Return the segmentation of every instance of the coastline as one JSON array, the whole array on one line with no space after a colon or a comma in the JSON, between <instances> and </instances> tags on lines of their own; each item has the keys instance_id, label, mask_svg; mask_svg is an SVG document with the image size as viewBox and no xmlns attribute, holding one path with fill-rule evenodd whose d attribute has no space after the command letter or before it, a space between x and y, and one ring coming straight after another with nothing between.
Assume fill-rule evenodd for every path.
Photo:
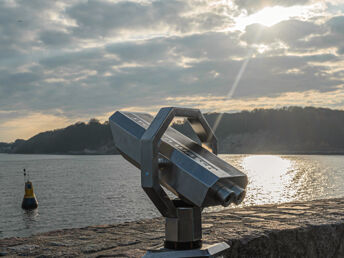
<instances>
[{"instance_id":1,"label":"coastline","mask_svg":"<svg viewBox=\"0 0 344 258\"><path fill-rule=\"evenodd\" d=\"M231 245L226 257L263 257L268 255L277 256L340 257L344 256L344 198L318 200L303 202L294 202L275 205L264 205L230 209L211 213L203 213L203 243L206 245L224 241ZM149 249L158 249L162 246L164 235L164 223L163 218L154 218L112 225L91 226L83 228L67 229L38 234L30 237L0 239L0 256L13 256L46 257L70 256L107 257L141 257Z\"/></svg>"}]
</instances>

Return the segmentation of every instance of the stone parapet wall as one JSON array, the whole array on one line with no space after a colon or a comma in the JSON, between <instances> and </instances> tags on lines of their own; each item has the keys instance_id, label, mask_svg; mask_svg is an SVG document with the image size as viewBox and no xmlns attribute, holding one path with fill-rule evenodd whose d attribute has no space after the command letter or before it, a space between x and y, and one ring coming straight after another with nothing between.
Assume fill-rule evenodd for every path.
<instances>
[{"instance_id":1,"label":"stone parapet wall","mask_svg":"<svg viewBox=\"0 0 344 258\"><path fill-rule=\"evenodd\" d=\"M344 197L339 199L319 200L304 202L297 202L275 205L268 205L229 209L218 212L203 214L203 241L205 245L225 241L231 246L227 253L227 257L344 257ZM164 220L159 218L112 225L93 226L77 229L69 229L39 234L26 238L14 238L0 239L0 256L58 257L62 256L117 257L141 257L149 249L156 249L161 247L164 239Z\"/></svg>"}]
</instances>

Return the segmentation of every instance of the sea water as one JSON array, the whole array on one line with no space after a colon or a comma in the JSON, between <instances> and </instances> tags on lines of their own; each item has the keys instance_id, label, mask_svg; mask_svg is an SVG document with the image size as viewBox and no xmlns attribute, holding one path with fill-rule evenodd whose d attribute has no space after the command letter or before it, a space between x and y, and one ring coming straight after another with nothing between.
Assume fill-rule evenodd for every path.
<instances>
[{"instance_id":1,"label":"sea water","mask_svg":"<svg viewBox=\"0 0 344 258\"><path fill-rule=\"evenodd\" d=\"M159 216L158 212L140 187L140 171L118 155L90 156L55 155L34 155L0 154L0 238L27 236L37 233L67 228L84 227L90 225L95 225L117 223ZM221 155L219 156L248 175L249 180L246 197L239 207L264 204L332 198L344 196L344 156L306 155ZM39 203L38 209L31 211L25 211L21 209L21 204L24 193L23 167L27 169ZM207 208L205 212L223 209L219 207ZM225 209L233 209L233 205Z\"/></svg>"}]
</instances>

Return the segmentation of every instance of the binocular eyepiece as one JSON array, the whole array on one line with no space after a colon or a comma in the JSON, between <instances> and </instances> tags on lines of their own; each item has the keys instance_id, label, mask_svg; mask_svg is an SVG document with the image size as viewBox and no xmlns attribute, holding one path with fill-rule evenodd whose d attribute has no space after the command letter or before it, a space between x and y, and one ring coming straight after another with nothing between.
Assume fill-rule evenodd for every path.
<instances>
[{"instance_id":1,"label":"binocular eyepiece","mask_svg":"<svg viewBox=\"0 0 344 258\"><path fill-rule=\"evenodd\" d=\"M219 183L215 185L217 189L216 192L216 197L220 202L222 206L226 207L233 203L237 205L241 203L245 196L246 192L246 191L239 186L228 184L232 186L226 186L223 184Z\"/></svg>"}]
</instances>

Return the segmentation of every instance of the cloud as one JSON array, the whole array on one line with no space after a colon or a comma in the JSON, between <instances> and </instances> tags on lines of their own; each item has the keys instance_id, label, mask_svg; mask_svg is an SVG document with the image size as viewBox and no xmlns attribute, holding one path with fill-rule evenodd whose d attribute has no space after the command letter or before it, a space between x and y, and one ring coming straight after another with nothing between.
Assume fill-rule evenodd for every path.
<instances>
[{"instance_id":1,"label":"cloud","mask_svg":"<svg viewBox=\"0 0 344 258\"><path fill-rule=\"evenodd\" d=\"M311 35L325 33L326 31L322 26L315 24L311 22L292 19L291 20L283 21L273 26L269 27L264 26L259 24L254 24L247 26L245 32L242 36L242 39L249 43L271 43L275 41L281 41L289 45L294 45L295 41L303 40ZM259 38L256 37L257 31L259 31Z\"/></svg>"},{"instance_id":2,"label":"cloud","mask_svg":"<svg viewBox=\"0 0 344 258\"><path fill-rule=\"evenodd\" d=\"M109 45L106 49L109 52L117 55L122 61L144 63L152 63L162 61L173 62L174 65L184 57L186 57L194 60L203 59L217 60L226 59L233 57L239 57L246 54L247 49L239 44L238 32L208 32L206 33L189 35L185 36L157 38L150 40Z\"/></svg>"},{"instance_id":3,"label":"cloud","mask_svg":"<svg viewBox=\"0 0 344 258\"><path fill-rule=\"evenodd\" d=\"M261 1L249 0L234 0L238 7L246 10L250 14L258 11L266 7L279 6L287 7L295 5L303 5L307 4L311 2L310 0L265 0Z\"/></svg>"},{"instance_id":4,"label":"cloud","mask_svg":"<svg viewBox=\"0 0 344 258\"><path fill-rule=\"evenodd\" d=\"M328 48L334 48L337 50L337 54L339 55L343 54L344 44L344 34L343 30L344 22L344 16L343 15L339 16L336 16L330 19L325 23L323 25L324 29L323 30L324 33L319 35L315 35L304 42L301 42L298 44L305 48L321 49Z\"/></svg>"},{"instance_id":5,"label":"cloud","mask_svg":"<svg viewBox=\"0 0 344 258\"><path fill-rule=\"evenodd\" d=\"M72 40L70 34L65 32L53 30L47 30L40 33L40 39L44 44L49 45L55 46L69 44Z\"/></svg>"},{"instance_id":6,"label":"cloud","mask_svg":"<svg viewBox=\"0 0 344 258\"><path fill-rule=\"evenodd\" d=\"M211 8L206 2L198 1L161 1L144 1L140 2L128 1L113 2L105 1L93 1L81 2L66 9L66 14L78 24L72 29L74 34L79 37L88 38L116 37L127 34L133 31L148 34L156 31L160 34L188 33L201 30L204 31L216 28L222 28L229 25L233 22L231 18L223 13L221 8Z\"/></svg>"},{"instance_id":7,"label":"cloud","mask_svg":"<svg viewBox=\"0 0 344 258\"><path fill-rule=\"evenodd\" d=\"M230 100L225 97L217 96L205 96L193 95L175 98L171 97L166 98L166 103L181 106L186 106L200 109L204 112L229 112L227 111L238 112L243 110L247 110L249 111L257 108L281 108L287 106L309 106L333 108L340 109L344 109L344 91L342 87L334 91L323 93L316 91L295 92L285 93L275 97L244 98L240 99L232 99ZM148 107L148 110L156 110L156 107ZM135 108L131 109L135 111Z\"/></svg>"},{"instance_id":8,"label":"cloud","mask_svg":"<svg viewBox=\"0 0 344 258\"><path fill-rule=\"evenodd\" d=\"M25 103L19 103L21 107L37 111L48 108L53 109L61 108L67 114L92 112L101 112L102 108L107 111L114 105L124 107L140 103L161 104L161 96L181 96L198 92L203 94L220 95L227 94L245 57L252 48L242 45L237 32L217 32L167 38L163 37L135 42L111 44L107 46L70 52L62 52L62 54L41 59L34 78L35 73L11 74L7 75L6 85L13 85L11 89L19 89L13 98L3 101L3 108L13 108L17 106L20 98L26 99ZM336 62L338 57L328 54L318 54L303 56L270 56L257 53L251 60L235 94L234 98L273 95L295 91L304 91L312 89L323 91L334 90L342 83L341 79L328 75L328 67L324 65L312 65L311 62ZM26 83L28 91L21 90L20 80ZM304 83L312 80L312 84Z\"/></svg>"},{"instance_id":9,"label":"cloud","mask_svg":"<svg viewBox=\"0 0 344 258\"><path fill-rule=\"evenodd\" d=\"M344 48L344 31L341 29L344 25L344 16L338 16L330 17L320 24L313 21L306 21L291 19L292 20L283 21L273 26L268 27L258 24L252 24L246 27L245 32L241 35L241 39L249 44L261 44L270 45L280 43L282 43L282 48L287 49L287 51L295 53L298 52L302 53L323 52L327 50L327 53L332 53L332 49L336 50L338 55L342 55L342 51ZM259 37L256 37L257 33L259 33Z\"/></svg>"},{"instance_id":10,"label":"cloud","mask_svg":"<svg viewBox=\"0 0 344 258\"><path fill-rule=\"evenodd\" d=\"M32 114L50 123L54 127L53 117L57 117L56 125L91 117L101 117L117 109L133 109L155 111L161 106L185 104L193 106L193 96L200 98L201 108L225 111L238 110L248 101L252 107L275 105L277 100L283 103L283 96L306 96L303 103L319 103L311 101L312 95L318 98L339 94L337 103L331 103L331 107L342 107L341 102L344 98L338 91L343 87L344 70L343 15L337 11L325 10L321 13L287 19L269 27L253 23L242 30L237 30L236 17L246 15L233 4L216 1L76 1L0 1L0 115L0 122L3 134L14 135L13 126L5 121L30 121ZM243 63L251 57L231 101L239 105L237 109L223 97L228 94ZM292 5L296 1L264 1L265 5L278 4L284 6ZM261 7L254 2L242 1L240 6L254 10ZM36 132L49 127L35 123ZM28 134L18 128L18 138ZM330 97L324 97L321 103L330 102ZM190 98L190 101L179 102L183 98ZM303 104L300 97L297 103Z\"/></svg>"}]
</instances>

